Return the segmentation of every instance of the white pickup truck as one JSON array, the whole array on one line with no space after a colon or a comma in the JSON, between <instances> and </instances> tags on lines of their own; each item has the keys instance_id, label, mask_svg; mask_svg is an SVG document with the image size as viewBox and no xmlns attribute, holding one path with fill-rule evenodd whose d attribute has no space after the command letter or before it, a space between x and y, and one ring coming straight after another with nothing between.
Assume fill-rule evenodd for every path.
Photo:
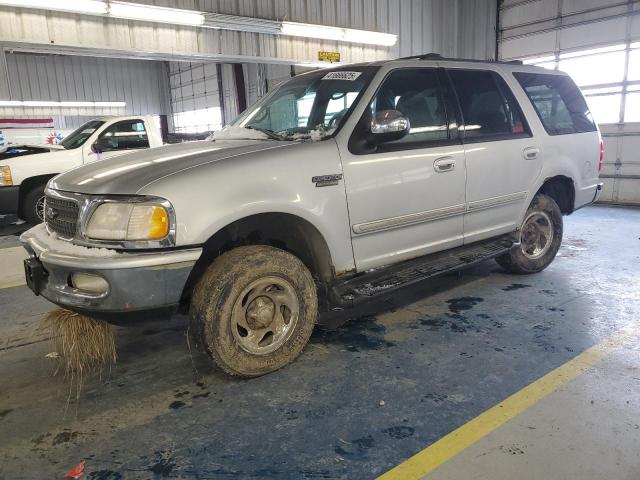
<instances>
[{"instance_id":1,"label":"white pickup truck","mask_svg":"<svg viewBox=\"0 0 640 480\"><path fill-rule=\"evenodd\" d=\"M96 118L86 123L68 135L63 141L56 145L40 145L12 144L0 149L0 214L15 214L30 223L38 223L43 220L44 189L47 182L56 175L76 167L99 160L103 160L135 150L157 147L162 145L161 135L151 116L115 116Z\"/></svg>"}]
</instances>

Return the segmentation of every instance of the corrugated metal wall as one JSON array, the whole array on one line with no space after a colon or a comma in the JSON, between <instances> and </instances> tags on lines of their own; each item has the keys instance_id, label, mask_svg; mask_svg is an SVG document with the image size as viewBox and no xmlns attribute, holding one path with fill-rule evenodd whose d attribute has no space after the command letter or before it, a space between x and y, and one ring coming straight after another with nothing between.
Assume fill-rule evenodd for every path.
<instances>
[{"instance_id":1,"label":"corrugated metal wall","mask_svg":"<svg viewBox=\"0 0 640 480\"><path fill-rule=\"evenodd\" d=\"M459 10L460 12L457 28L458 42L457 49L455 53L458 57L484 60L491 59L495 59L496 41L496 16L497 0L460 0Z\"/></svg>"},{"instance_id":2,"label":"corrugated metal wall","mask_svg":"<svg viewBox=\"0 0 640 480\"><path fill-rule=\"evenodd\" d=\"M66 109L9 107L0 107L1 115L24 116L50 114L55 113L58 117L57 128L73 128L89 116L104 114L163 114L169 112L168 99L168 78L165 64L161 62L75 56L48 55L15 53L6 53L6 65L9 78L0 94L2 99L31 101L124 101L127 105L123 108L70 108Z\"/></svg>"},{"instance_id":3,"label":"corrugated metal wall","mask_svg":"<svg viewBox=\"0 0 640 480\"><path fill-rule=\"evenodd\" d=\"M640 1L602 0L504 0L500 14L500 58L507 59L516 58L557 56L570 51L583 50L619 44L629 44L640 41ZM640 148L640 123L617 123L600 125L605 143L605 162L601 176L606 186L600 201L640 205L640 160L637 153ZM635 98L635 94L627 94L627 98ZM594 69L599 68L596 62Z\"/></svg>"},{"instance_id":4,"label":"corrugated metal wall","mask_svg":"<svg viewBox=\"0 0 640 480\"><path fill-rule=\"evenodd\" d=\"M492 1L454 0L186 0L179 1L164 0L145 2L168 6L273 19L285 19L295 21L394 33L399 35L399 44L390 48L299 38L186 27L12 8L0 8L3 18L0 24L0 38L14 46L25 46L42 49L100 49L111 55L152 55L157 58L174 59L178 56L189 57L208 56L226 61L267 63L316 60L318 50L340 51L344 62L356 62L428 52L437 52L450 56L470 52L481 59L492 55L494 39L493 28L488 28L496 14Z\"/></svg>"}]
</instances>

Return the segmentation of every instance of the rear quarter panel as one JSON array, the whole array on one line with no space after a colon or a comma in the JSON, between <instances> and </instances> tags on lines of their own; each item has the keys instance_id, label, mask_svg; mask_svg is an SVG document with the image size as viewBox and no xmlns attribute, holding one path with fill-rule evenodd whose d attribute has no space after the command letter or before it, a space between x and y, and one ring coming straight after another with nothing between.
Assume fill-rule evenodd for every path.
<instances>
[{"instance_id":1,"label":"rear quarter panel","mask_svg":"<svg viewBox=\"0 0 640 480\"><path fill-rule=\"evenodd\" d=\"M599 131L559 135L548 135L536 111L528 97L514 76L512 72L539 73L554 73L560 75L567 75L561 72L555 72L545 71L539 68L523 66L501 66L503 76L508 83L522 108L525 114L539 146L542 159L541 169L538 177L532 180L528 200L521 213L520 224L523 219L529 204L537 192L547 179L557 176L564 176L569 178L574 182L575 194L574 210L593 201L598 182L598 167L600 151L600 136Z\"/></svg>"}]
</instances>

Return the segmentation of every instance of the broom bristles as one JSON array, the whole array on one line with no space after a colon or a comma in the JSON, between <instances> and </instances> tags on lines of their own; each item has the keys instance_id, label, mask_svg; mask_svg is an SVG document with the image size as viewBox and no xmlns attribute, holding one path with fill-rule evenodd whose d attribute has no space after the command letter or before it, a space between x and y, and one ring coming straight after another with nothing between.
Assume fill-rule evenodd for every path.
<instances>
[{"instance_id":1,"label":"broom bristles","mask_svg":"<svg viewBox=\"0 0 640 480\"><path fill-rule=\"evenodd\" d=\"M62 361L65 375L76 379L81 383L85 374L93 370L98 370L109 364L115 364L117 357L115 342L115 335L113 326L103 321L98 320L64 309L58 309L48 313L44 320L44 326L49 330L52 342Z\"/></svg>"}]
</instances>

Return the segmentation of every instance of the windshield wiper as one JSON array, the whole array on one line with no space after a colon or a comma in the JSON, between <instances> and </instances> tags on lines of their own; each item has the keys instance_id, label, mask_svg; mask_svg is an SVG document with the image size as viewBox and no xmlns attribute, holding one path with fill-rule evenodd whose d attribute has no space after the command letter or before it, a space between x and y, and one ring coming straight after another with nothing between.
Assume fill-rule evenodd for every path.
<instances>
[{"instance_id":1,"label":"windshield wiper","mask_svg":"<svg viewBox=\"0 0 640 480\"><path fill-rule=\"evenodd\" d=\"M287 140L285 137L278 134L272 130L264 128L252 126L246 126L243 128L255 130L265 134L266 135L271 139L278 140Z\"/></svg>"}]
</instances>

